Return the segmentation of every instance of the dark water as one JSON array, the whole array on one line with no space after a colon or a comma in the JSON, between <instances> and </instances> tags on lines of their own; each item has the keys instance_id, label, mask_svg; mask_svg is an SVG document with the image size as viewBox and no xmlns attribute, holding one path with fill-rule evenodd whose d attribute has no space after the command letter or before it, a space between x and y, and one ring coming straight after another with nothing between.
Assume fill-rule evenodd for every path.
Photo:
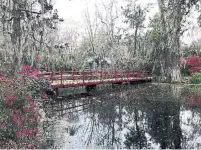
<instances>
[{"instance_id":1,"label":"dark water","mask_svg":"<svg viewBox=\"0 0 201 150\"><path fill-rule=\"evenodd\" d=\"M126 148L130 149L153 148L169 148L180 149L201 148L201 95L198 87L186 88L178 86L162 85L153 85L148 85L135 86L125 89L119 89L115 92L111 92L83 98L77 98L60 102L54 105L54 111L50 113L50 108L46 110L51 117L50 117L49 121L43 122L44 130L48 136L46 136L46 146L49 148L77 149L88 148L99 149L104 148L111 149L116 148L121 149Z\"/></svg>"}]
</instances>

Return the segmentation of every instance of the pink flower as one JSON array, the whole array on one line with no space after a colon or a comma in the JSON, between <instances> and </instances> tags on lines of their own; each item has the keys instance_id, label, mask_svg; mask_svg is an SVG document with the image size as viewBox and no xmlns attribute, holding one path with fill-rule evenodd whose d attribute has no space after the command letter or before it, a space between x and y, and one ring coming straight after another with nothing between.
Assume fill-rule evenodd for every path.
<instances>
[{"instance_id":1,"label":"pink flower","mask_svg":"<svg viewBox=\"0 0 201 150\"><path fill-rule=\"evenodd\" d=\"M20 113L20 110L15 109L14 112L15 113L17 114Z\"/></svg>"},{"instance_id":2,"label":"pink flower","mask_svg":"<svg viewBox=\"0 0 201 150\"><path fill-rule=\"evenodd\" d=\"M40 59L39 55L38 57L37 55L35 59L37 60L35 61L37 61L41 60Z\"/></svg>"},{"instance_id":3,"label":"pink flower","mask_svg":"<svg viewBox=\"0 0 201 150\"><path fill-rule=\"evenodd\" d=\"M8 99L7 98L3 100L3 103L6 104L8 103Z\"/></svg>"},{"instance_id":4,"label":"pink flower","mask_svg":"<svg viewBox=\"0 0 201 150\"><path fill-rule=\"evenodd\" d=\"M3 122L2 127L5 127L5 123L4 124Z\"/></svg>"},{"instance_id":5,"label":"pink flower","mask_svg":"<svg viewBox=\"0 0 201 150\"><path fill-rule=\"evenodd\" d=\"M16 133L17 137L20 137L21 136L21 132L19 131Z\"/></svg>"},{"instance_id":6,"label":"pink flower","mask_svg":"<svg viewBox=\"0 0 201 150\"><path fill-rule=\"evenodd\" d=\"M27 65L24 65L24 63L21 67L21 69L19 73L19 74L29 76L33 74L34 73L36 73L35 69L34 69L31 67Z\"/></svg>"},{"instance_id":7,"label":"pink flower","mask_svg":"<svg viewBox=\"0 0 201 150\"><path fill-rule=\"evenodd\" d=\"M18 121L18 126L21 126L22 122L20 121Z\"/></svg>"},{"instance_id":8,"label":"pink flower","mask_svg":"<svg viewBox=\"0 0 201 150\"><path fill-rule=\"evenodd\" d=\"M32 144L29 144L28 147L30 150L32 148Z\"/></svg>"},{"instance_id":9,"label":"pink flower","mask_svg":"<svg viewBox=\"0 0 201 150\"><path fill-rule=\"evenodd\" d=\"M34 110L34 105L32 105L28 108L32 111Z\"/></svg>"},{"instance_id":10,"label":"pink flower","mask_svg":"<svg viewBox=\"0 0 201 150\"><path fill-rule=\"evenodd\" d=\"M42 95L43 100L44 99L48 99L48 98L47 94L43 92Z\"/></svg>"},{"instance_id":11,"label":"pink flower","mask_svg":"<svg viewBox=\"0 0 201 150\"><path fill-rule=\"evenodd\" d=\"M5 91L7 95L9 94L8 90Z\"/></svg>"},{"instance_id":12,"label":"pink flower","mask_svg":"<svg viewBox=\"0 0 201 150\"><path fill-rule=\"evenodd\" d=\"M9 104L10 108L13 104L13 102L10 102Z\"/></svg>"},{"instance_id":13,"label":"pink flower","mask_svg":"<svg viewBox=\"0 0 201 150\"><path fill-rule=\"evenodd\" d=\"M9 98L12 102L15 98L14 96L9 96Z\"/></svg>"},{"instance_id":14,"label":"pink flower","mask_svg":"<svg viewBox=\"0 0 201 150\"><path fill-rule=\"evenodd\" d=\"M37 122L38 118L38 114L35 115L35 119Z\"/></svg>"},{"instance_id":15,"label":"pink flower","mask_svg":"<svg viewBox=\"0 0 201 150\"><path fill-rule=\"evenodd\" d=\"M13 116L13 113L11 112L8 113L10 114L8 115Z\"/></svg>"},{"instance_id":16,"label":"pink flower","mask_svg":"<svg viewBox=\"0 0 201 150\"><path fill-rule=\"evenodd\" d=\"M36 134L37 136L39 132L38 128L37 127L35 130Z\"/></svg>"},{"instance_id":17,"label":"pink flower","mask_svg":"<svg viewBox=\"0 0 201 150\"><path fill-rule=\"evenodd\" d=\"M26 117L24 117L24 121L27 121L29 119Z\"/></svg>"},{"instance_id":18,"label":"pink flower","mask_svg":"<svg viewBox=\"0 0 201 150\"><path fill-rule=\"evenodd\" d=\"M34 121L32 119L29 119L28 123L30 124Z\"/></svg>"},{"instance_id":19,"label":"pink flower","mask_svg":"<svg viewBox=\"0 0 201 150\"><path fill-rule=\"evenodd\" d=\"M13 120L15 122L17 122L17 118L16 115L14 115Z\"/></svg>"},{"instance_id":20,"label":"pink flower","mask_svg":"<svg viewBox=\"0 0 201 150\"><path fill-rule=\"evenodd\" d=\"M26 94L25 98L27 101L31 100L31 98L29 94Z\"/></svg>"},{"instance_id":21,"label":"pink flower","mask_svg":"<svg viewBox=\"0 0 201 150\"><path fill-rule=\"evenodd\" d=\"M18 80L20 81L24 78L21 77L19 77Z\"/></svg>"},{"instance_id":22,"label":"pink flower","mask_svg":"<svg viewBox=\"0 0 201 150\"><path fill-rule=\"evenodd\" d=\"M34 77L35 77L39 74L37 72L33 72L28 75Z\"/></svg>"},{"instance_id":23,"label":"pink flower","mask_svg":"<svg viewBox=\"0 0 201 150\"><path fill-rule=\"evenodd\" d=\"M33 131L31 127L29 130L29 135L32 135Z\"/></svg>"},{"instance_id":24,"label":"pink flower","mask_svg":"<svg viewBox=\"0 0 201 150\"><path fill-rule=\"evenodd\" d=\"M24 132L22 133L26 135L27 133L26 129L21 130Z\"/></svg>"},{"instance_id":25,"label":"pink flower","mask_svg":"<svg viewBox=\"0 0 201 150\"><path fill-rule=\"evenodd\" d=\"M29 110L27 109L29 108L25 107L23 108L24 112L27 112Z\"/></svg>"}]
</instances>

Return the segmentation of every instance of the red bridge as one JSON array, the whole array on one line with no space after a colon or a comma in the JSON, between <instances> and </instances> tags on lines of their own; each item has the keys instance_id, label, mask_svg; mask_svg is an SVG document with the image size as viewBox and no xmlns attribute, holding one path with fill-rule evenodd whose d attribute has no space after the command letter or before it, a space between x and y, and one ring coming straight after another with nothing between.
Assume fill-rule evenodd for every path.
<instances>
[{"instance_id":1,"label":"red bridge","mask_svg":"<svg viewBox=\"0 0 201 150\"><path fill-rule=\"evenodd\" d=\"M146 71L142 71L118 70L103 70L99 71L92 70L88 71L65 71L51 72L47 72L38 74L39 77L42 78L50 79L51 81L51 85L53 88L54 89L71 87L84 86L95 86L101 84L109 84L107 83L114 84L120 84L126 82L132 82L130 83L139 82L149 82L153 79L152 78L148 76L148 72Z\"/></svg>"}]
</instances>

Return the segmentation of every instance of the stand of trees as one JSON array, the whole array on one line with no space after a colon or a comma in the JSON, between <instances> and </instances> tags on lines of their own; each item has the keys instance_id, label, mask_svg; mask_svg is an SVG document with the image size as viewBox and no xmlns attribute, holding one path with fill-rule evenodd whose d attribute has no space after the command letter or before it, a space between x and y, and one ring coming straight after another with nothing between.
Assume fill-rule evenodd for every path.
<instances>
[{"instance_id":1,"label":"stand of trees","mask_svg":"<svg viewBox=\"0 0 201 150\"><path fill-rule=\"evenodd\" d=\"M0 0L0 19L1 23L0 30L0 65L2 74L13 75L19 70L21 64L26 64L35 67L39 70L41 68L47 71L58 70L86 69L90 68L87 60L94 59L94 63L100 64L100 61L107 58L111 69L145 69L150 71L154 75L159 76L161 81L170 82L181 82L181 77L179 59L184 51L191 53L188 48L181 47L181 37L188 27L186 24L188 16L191 12L199 10L199 0L157 0L159 12L151 18L148 25L146 21L149 13L154 5L149 4L145 6L141 5L138 0L127 0L124 6L120 7L117 0L112 0L96 5L93 13L87 9L83 14L84 28L86 32L80 33L78 28L76 28L77 24L67 28L62 37L59 25L63 20L58 15L58 11L55 9L51 0ZM99 70L102 65L97 65ZM95 58L99 58L96 62ZM41 59L36 60L36 57ZM200 22L199 16L198 23Z\"/></svg>"}]
</instances>

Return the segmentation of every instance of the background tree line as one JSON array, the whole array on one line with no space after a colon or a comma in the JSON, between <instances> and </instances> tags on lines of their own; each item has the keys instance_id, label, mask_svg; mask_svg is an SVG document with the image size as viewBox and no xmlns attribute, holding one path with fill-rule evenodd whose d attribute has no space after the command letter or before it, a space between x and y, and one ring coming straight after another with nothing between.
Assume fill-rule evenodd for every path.
<instances>
[{"instance_id":1,"label":"background tree line","mask_svg":"<svg viewBox=\"0 0 201 150\"><path fill-rule=\"evenodd\" d=\"M181 77L179 57L183 56L187 57L193 53L199 54L199 43L193 42L189 47L181 43L181 38L183 34L188 28L188 18L190 13L199 12L199 0L158 0L156 5L151 4L143 5L137 0L126 0L122 7L117 0L110 0L96 5L93 11L86 9L83 13L83 26L81 27L76 24L70 27L66 27L65 31L60 30L60 22L64 21L58 14L58 10L54 9L52 0L0 0L0 7L1 11L0 16L1 25L0 26L0 58L1 72L6 75L14 75L19 69L21 64L26 64L35 67L39 70L43 69L44 71L59 70L94 69L145 69L154 75L159 76L162 81L175 82L181 82ZM148 19L149 13L153 8L159 10L155 15ZM85 29L81 32L80 28ZM197 21L200 22L200 16Z\"/></svg>"}]
</instances>

